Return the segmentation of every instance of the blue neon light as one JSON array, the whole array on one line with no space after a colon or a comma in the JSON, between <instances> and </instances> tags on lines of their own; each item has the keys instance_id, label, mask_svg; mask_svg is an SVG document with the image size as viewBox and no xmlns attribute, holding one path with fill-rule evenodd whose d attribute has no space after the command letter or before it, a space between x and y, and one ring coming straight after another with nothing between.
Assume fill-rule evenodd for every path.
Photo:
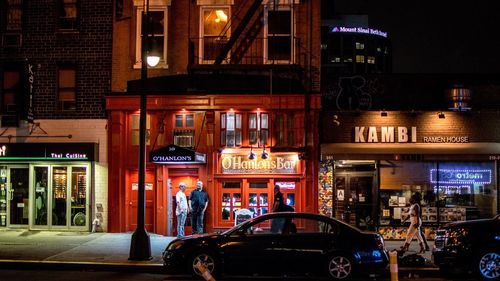
<instances>
[{"instance_id":1,"label":"blue neon light","mask_svg":"<svg viewBox=\"0 0 500 281\"><path fill-rule=\"evenodd\" d=\"M430 169L430 179L431 183L450 184L492 184L492 169ZM438 182L437 177L439 180Z\"/></svg>"}]
</instances>

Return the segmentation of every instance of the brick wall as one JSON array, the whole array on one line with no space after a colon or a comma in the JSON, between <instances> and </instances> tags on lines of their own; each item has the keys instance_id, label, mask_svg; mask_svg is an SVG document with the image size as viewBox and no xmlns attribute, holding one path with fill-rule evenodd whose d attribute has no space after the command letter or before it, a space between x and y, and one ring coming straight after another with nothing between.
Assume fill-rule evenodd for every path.
<instances>
[{"instance_id":1,"label":"brick wall","mask_svg":"<svg viewBox=\"0 0 500 281\"><path fill-rule=\"evenodd\" d=\"M112 1L97 0L91 1L79 1L79 28L77 32L67 33L57 32L57 1L39 0L24 1L22 41L22 48L10 51L0 50L0 63L5 64L22 64L27 60L34 65L34 105L35 119L80 118L105 118L104 101L104 95L110 93L111 68L112 18ZM74 63L77 67L76 81L77 93L77 111L62 112L57 109L57 64L62 62Z\"/></svg>"}]
</instances>

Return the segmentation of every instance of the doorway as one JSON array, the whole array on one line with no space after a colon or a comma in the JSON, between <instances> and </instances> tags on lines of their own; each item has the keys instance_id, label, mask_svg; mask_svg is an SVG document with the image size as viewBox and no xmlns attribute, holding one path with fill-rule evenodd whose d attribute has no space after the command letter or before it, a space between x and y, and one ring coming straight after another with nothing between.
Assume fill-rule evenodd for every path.
<instances>
[{"instance_id":1,"label":"doorway","mask_svg":"<svg viewBox=\"0 0 500 281\"><path fill-rule=\"evenodd\" d=\"M337 167L334 171L334 188L333 192L335 217L345 222L364 230L373 230L378 216L377 208L376 181L376 174L374 169L367 169L366 165L358 167L352 164L349 168L343 167L341 168Z\"/></svg>"},{"instance_id":2,"label":"doorway","mask_svg":"<svg viewBox=\"0 0 500 281\"><path fill-rule=\"evenodd\" d=\"M7 217L7 226L12 227L27 227L29 222L29 166L9 166L7 170L7 208L8 212Z\"/></svg>"},{"instance_id":3,"label":"doorway","mask_svg":"<svg viewBox=\"0 0 500 281\"><path fill-rule=\"evenodd\" d=\"M145 218L144 222L146 230L153 233L155 232L154 216L155 202L154 203L155 195L155 183L154 185L155 180L154 173L150 171L146 171L145 180ZM128 231L135 231L137 227L138 203L138 173L136 172L131 175L130 179L129 190L128 214Z\"/></svg>"}]
</instances>

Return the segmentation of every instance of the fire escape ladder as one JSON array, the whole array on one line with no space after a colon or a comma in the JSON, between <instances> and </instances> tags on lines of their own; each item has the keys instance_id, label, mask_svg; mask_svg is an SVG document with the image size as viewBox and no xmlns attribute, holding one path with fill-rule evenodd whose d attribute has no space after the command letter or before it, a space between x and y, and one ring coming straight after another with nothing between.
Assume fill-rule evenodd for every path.
<instances>
[{"instance_id":1,"label":"fire escape ladder","mask_svg":"<svg viewBox=\"0 0 500 281\"><path fill-rule=\"evenodd\" d=\"M231 49L245 29L245 28L250 22L253 16L258 10L261 5L263 0L254 0L254 1L245 15L239 24L232 33L230 38L226 44L225 44L220 53L215 60L213 64L217 65L221 64L228 54Z\"/></svg>"},{"instance_id":2,"label":"fire escape ladder","mask_svg":"<svg viewBox=\"0 0 500 281\"><path fill-rule=\"evenodd\" d=\"M263 26L264 20L263 16L264 12L262 8L258 16L254 18L252 23L248 29L237 42L237 43L231 53L231 57L230 64L237 64L241 63L242 59L249 48L251 47L252 43L259 34ZM252 56L251 60L255 59Z\"/></svg>"}]
</instances>

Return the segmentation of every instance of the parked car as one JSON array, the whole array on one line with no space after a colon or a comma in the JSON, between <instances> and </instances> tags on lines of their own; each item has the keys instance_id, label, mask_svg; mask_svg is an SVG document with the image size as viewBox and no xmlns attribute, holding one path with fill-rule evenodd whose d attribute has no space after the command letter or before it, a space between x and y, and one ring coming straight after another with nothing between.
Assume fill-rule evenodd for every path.
<instances>
[{"instance_id":1,"label":"parked car","mask_svg":"<svg viewBox=\"0 0 500 281\"><path fill-rule=\"evenodd\" d=\"M362 273L374 272L386 268L388 261L383 239L378 233L363 232L356 228L335 219L316 214L288 212L266 214L246 221L222 233L189 236L173 240L163 253L164 264L167 270L172 273L190 273L196 275L201 274L196 265L199 261L214 275L222 274L231 275L256 275L269 276L276 275L299 276L305 275L314 276L325 275L334 280L349 278L356 273Z\"/></svg>"},{"instance_id":2,"label":"parked car","mask_svg":"<svg viewBox=\"0 0 500 281\"><path fill-rule=\"evenodd\" d=\"M435 238L435 245L432 253L433 261L442 270L446 272L459 268L475 273L480 278L488 280L495 280L500 279L500 215L490 219L485 219L473 220L462 222L456 222L450 223L438 229Z\"/></svg>"}]
</instances>

